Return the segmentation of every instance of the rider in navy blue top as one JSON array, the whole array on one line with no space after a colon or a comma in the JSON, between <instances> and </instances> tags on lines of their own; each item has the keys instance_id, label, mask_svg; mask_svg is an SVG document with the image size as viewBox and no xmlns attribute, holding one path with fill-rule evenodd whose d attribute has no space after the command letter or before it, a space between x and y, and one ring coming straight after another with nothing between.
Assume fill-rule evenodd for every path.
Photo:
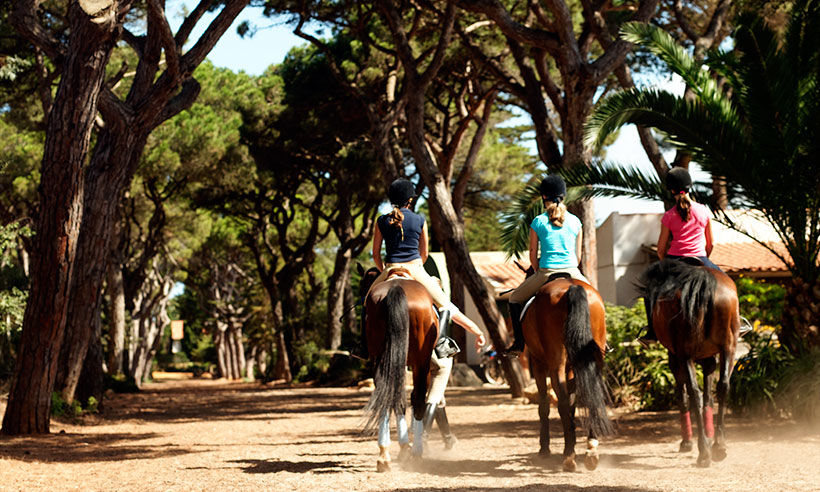
<instances>
[{"instance_id":1,"label":"rider in navy blue top","mask_svg":"<svg viewBox=\"0 0 820 492\"><path fill-rule=\"evenodd\" d=\"M404 263L421 258L419 250L419 241L425 221L424 217L406 208L401 208L400 212L404 215L400 228L390 224L391 214L385 214L377 219L378 226L384 240L386 253L385 263Z\"/></svg>"}]
</instances>

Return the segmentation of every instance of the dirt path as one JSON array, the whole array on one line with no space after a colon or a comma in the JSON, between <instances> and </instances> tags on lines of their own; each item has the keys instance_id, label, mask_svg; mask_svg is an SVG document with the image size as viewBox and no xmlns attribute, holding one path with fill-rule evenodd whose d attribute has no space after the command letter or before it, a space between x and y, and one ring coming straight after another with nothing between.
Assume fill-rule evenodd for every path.
<instances>
[{"instance_id":1,"label":"dirt path","mask_svg":"<svg viewBox=\"0 0 820 492\"><path fill-rule=\"evenodd\" d=\"M142 394L116 395L107 404L104 414L83 426L54 422L50 437L0 438L0 490L80 490L84 491L137 490L193 490L360 491L606 491L610 492L707 490L718 491L820 491L820 423L804 429L792 423L728 420L729 457L704 471L695 467L695 454L678 454L677 424L674 413L643 413L618 416L619 435L601 443L602 463L596 471L562 472L558 456L540 460L537 455L537 406L511 403L505 390L491 387L448 389L448 414L459 441L451 452L444 451L436 428L422 464L398 466L389 474L375 473L376 439L357 435L356 430L369 391L337 388L300 388L280 389L250 384L232 384L216 381L177 381L152 384ZM562 446L556 409L552 414L552 452L559 454ZM393 443L393 458L399 448Z\"/></svg>"}]
</instances>

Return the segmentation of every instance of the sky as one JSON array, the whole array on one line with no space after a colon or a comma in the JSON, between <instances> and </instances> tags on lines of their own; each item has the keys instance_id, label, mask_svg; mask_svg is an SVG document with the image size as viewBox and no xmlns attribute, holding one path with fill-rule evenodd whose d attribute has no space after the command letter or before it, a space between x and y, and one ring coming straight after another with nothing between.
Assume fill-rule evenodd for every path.
<instances>
[{"instance_id":1,"label":"sky","mask_svg":"<svg viewBox=\"0 0 820 492\"><path fill-rule=\"evenodd\" d=\"M287 26L285 18L268 19L262 16L262 9L247 7L223 36L212 51L208 58L214 65L248 73L252 75L259 75L270 65L280 63L292 47L303 44L305 41L292 33L292 26ZM635 127L630 125L623 128L616 142L606 149L608 161L634 166L651 171L652 167L640 143ZM663 213L663 202L620 198L595 198L596 223L601 224L613 211L623 214L636 213ZM193 7L194 2L189 0L168 3L167 13L172 30L176 30L183 18L182 14L184 6ZM237 33L237 26L246 19L256 28L254 36L240 37ZM682 82L674 80L659 80L654 84L676 92L682 91ZM214 15L201 20L198 27L192 34L191 39L196 39L205 28ZM671 161L674 154L665 154L667 161ZM694 179L703 179L694 169Z\"/></svg>"}]
</instances>

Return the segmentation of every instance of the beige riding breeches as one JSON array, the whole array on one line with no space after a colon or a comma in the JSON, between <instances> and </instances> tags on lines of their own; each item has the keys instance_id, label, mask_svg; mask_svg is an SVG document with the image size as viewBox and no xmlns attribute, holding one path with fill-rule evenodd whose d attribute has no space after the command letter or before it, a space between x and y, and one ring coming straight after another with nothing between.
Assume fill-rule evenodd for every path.
<instances>
[{"instance_id":1,"label":"beige riding breeches","mask_svg":"<svg viewBox=\"0 0 820 492\"><path fill-rule=\"evenodd\" d=\"M533 275L526 279L511 295L509 299L510 303L524 304L534 295L547 280L550 275L560 272L568 273L573 279L577 279L589 283L588 279L583 275L576 266L571 268L553 269L541 268Z\"/></svg>"}]
</instances>

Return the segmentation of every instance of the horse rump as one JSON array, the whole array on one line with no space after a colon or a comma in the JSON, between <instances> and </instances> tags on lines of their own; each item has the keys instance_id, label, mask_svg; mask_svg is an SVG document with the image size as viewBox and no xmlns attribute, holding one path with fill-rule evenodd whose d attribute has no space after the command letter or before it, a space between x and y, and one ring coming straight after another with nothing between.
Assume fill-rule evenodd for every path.
<instances>
[{"instance_id":1,"label":"horse rump","mask_svg":"<svg viewBox=\"0 0 820 492\"><path fill-rule=\"evenodd\" d=\"M639 294L648 300L649 311L646 317L652 317L651 308L659 301L674 300L679 292L680 296L680 309L686 322L691 328L693 335L700 339L705 337L704 327L706 319L711 308L717 286L717 281L714 276L707 268L691 265L681 261L666 259L652 265L641 274L636 285Z\"/></svg>"},{"instance_id":2,"label":"horse rump","mask_svg":"<svg viewBox=\"0 0 820 492\"><path fill-rule=\"evenodd\" d=\"M572 285L566 292L568 307L564 330L565 345L569 361L575 374L577 404L586 408L588 412L588 426L598 437L609 435L614 432L614 427L608 416L606 406L609 400L598 362L598 356L601 350L593 338L590 326L590 311L586 290L581 285Z\"/></svg>"},{"instance_id":3,"label":"horse rump","mask_svg":"<svg viewBox=\"0 0 820 492\"><path fill-rule=\"evenodd\" d=\"M381 316L384 321L385 338L383 350L374 360L374 390L368 403L365 408L365 423L363 429L364 433L373 432L380 419L385 415L394 412L398 415L404 415L406 406L406 396L405 383L407 352L408 352L409 312L406 294L399 285L393 285L379 304L378 313L373 313L374 316Z\"/></svg>"}]
</instances>

